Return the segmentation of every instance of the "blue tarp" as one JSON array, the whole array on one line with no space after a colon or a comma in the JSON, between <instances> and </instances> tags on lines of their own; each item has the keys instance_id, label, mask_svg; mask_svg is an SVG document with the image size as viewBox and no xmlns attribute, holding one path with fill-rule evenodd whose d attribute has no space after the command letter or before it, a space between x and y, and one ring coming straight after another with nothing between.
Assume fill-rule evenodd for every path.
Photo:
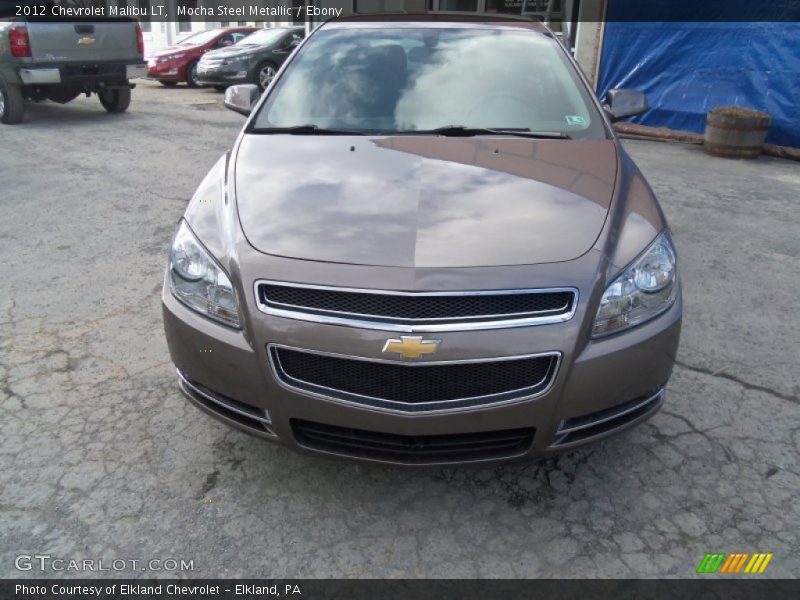
<instances>
[{"instance_id":1,"label":"blue tarp","mask_svg":"<svg viewBox=\"0 0 800 600\"><path fill-rule=\"evenodd\" d=\"M651 110L631 120L637 123L703 133L707 111L716 106L731 105L759 109L773 116L767 139L769 143L800 147L800 22L663 22L659 23L623 21L626 7L635 5L634 0L610 0L597 89L602 98L610 88L621 87L637 89L646 93ZM688 0L674 0L673 8L679 11L681 3L697 4Z\"/></svg>"}]
</instances>

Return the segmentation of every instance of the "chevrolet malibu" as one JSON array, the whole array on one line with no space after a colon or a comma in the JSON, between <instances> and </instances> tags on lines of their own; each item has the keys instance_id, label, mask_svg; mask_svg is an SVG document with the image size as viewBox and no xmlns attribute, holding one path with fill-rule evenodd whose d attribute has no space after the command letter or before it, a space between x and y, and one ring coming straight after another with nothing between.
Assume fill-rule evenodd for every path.
<instances>
[{"instance_id":1,"label":"chevrolet malibu","mask_svg":"<svg viewBox=\"0 0 800 600\"><path fill-rule=\"evenodd\" d=\"M225 105L249 116L232 150L213 167L192 198L172 240L162 296L165 329L180 388L194 405L232 426L304 452L407 465L465 463L551 455L606 437L645 421L660 409L678 346L682 306L675 250L665 218L648 184L614 134L610 121L647 110L644 95L633 90L612 90L601 106L570 56L545 26L531 21L442 15L415 20L350 18L327 22L312 33L288 60L262 96L253 84L227 89Z\"/></svg>"}]
</instances>

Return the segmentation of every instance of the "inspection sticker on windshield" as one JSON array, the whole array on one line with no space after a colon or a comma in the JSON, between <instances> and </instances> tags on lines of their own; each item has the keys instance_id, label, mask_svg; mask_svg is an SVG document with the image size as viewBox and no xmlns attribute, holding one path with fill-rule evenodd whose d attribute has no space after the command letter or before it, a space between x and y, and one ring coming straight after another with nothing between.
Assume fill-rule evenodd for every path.
<instances>
[{"instance_id":1,"label":"inspection sticker on windshield","mask_svg":"<svg viewBox=\"0 0 800 600\"><path fill-rule=\"evenodd\" d=\"M586 125L586 120L583 116L577 115L567 115L565 116L568 126L581 126Z\"/></svg>"}]
</instances>

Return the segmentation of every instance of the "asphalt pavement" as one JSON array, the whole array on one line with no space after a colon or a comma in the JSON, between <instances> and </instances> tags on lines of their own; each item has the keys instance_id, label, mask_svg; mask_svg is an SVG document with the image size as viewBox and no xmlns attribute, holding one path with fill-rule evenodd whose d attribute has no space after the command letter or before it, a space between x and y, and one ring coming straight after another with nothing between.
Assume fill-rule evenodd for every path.
<instances>
[{"instance_id":1,"label":"asphalt pavement","mask_svg":"<svg viewBox=\"0 0 800 600\"><path fill-rule=\"evenodd\" d=\"M130 565L101 575L213 577L691 577L706 552L773 552L765 577L794 577L800 574L800 377L800 165L776 158L736 161L708 157L698 146L642 141L624 142L659 196L675 236L684 288L685 315L678 361L662 412L643 426L603 443L546 462L418 470L376 467L297 454L223 426L189 405L179 393L163 335L159 297L169 238L197 183L233 142L244 120L221 106L221 93L139 82L129 113L110 116L93 97L61 106L49 102L29 106L25 124L0 127L0 577L73 576L92 574L64 568L18 570L21 555L50 555L51 559L161 560L161 571ZM172 570L168 559L192 561L191 568Z\"/></svg>"}]
</instances>

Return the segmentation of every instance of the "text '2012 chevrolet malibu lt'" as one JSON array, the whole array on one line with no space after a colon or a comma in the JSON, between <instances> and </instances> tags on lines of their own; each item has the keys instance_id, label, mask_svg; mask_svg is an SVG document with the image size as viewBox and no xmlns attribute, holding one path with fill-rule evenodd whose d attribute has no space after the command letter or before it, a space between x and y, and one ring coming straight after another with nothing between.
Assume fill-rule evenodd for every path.
<instances>
[{"instance_id":1,"label":"text '2012 chevrolet malibu lt'","mask_svg":"<svg viewBox=\"0 0 800 600\"><path fill-rule=\"evenodd\" d=\"M166 334L181 389L195 405L232 426L302 451L397 464L445 464L547 456L617 433L652 416L661 407L678 346L682 308L675 251L665 218L648 184L614 135L609 121L647 109L642 93L613 89L602 107L568 53L544 26L535 22L440 16L408 20L339 19L322 25L295 51L262 97L252 85L228 89L225 105L250 116L230 153L219 160L197 189L172 240L162 299Z\"/></svg>"}]
</instances>

